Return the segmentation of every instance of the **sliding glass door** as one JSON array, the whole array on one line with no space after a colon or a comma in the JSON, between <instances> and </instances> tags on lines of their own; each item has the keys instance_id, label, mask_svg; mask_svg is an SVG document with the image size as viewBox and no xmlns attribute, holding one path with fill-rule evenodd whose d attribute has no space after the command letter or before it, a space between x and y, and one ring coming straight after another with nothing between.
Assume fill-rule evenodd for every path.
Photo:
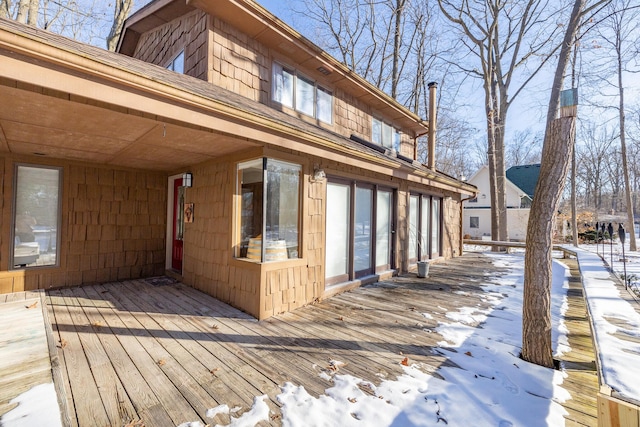
<instances>
[{"instance_id":1,"label":"sliding glass door","mask_svg":"<svg viewBox=\"0 0 640 427\"><path fill-rule=\"evenodd\" d=\"M349 280L350 264L350 230L351 198L351 188L349 184L345 184L334 182L327 182L326 239L325 249L326 253L325 274L327 284L337 283Z\"/></svg>"},{"instance_id":2,"label":"sliding glass door","mask_svg":"<svg viewBox=\"0 0 640 427\"><path fill-rule=\"evenodd\" d=\"M356 195L354 215L355 222L354 233L354 268L356 277L362 277L373 273L372 263L373 247L373 190L372 186L362 186L358 185L356 188Z\"/></svg>"},{"instance_id":3,"label":"sliding glass door","mask_svg":"<svg viewBox=\"0 0 640 427\"><path fill-rule=\"evenodd\" d=\"M409 263L413 264L420 260L426 260L430 258L435 258L441 255L442 239L441 233L442 213L442 198L434 196L411 194L409 201L409 242L408 247Z\"/></svg>"},{"instance_id":4,"label":"sliding glass door","mask_svg":"<svg viewBox=\"0 0 640 427\"><path fill-rule=\"evenodd\" d=\"M375 248L376 254L376 272L388 270L391 268L392 239L393 227L392 229L393 219L393 191L378 189L376 196L376 244Z\"/></svg>"},{"instance_id":5,"label":"sliding glass door","mask_svg":"<svg viewBox=\"0 0 640 427\"><path fill-rule=\"evenodd\" d=\"M325 277L327 286L363 277L393 268L393 225L394 193L392 189L379 188L371 184L335 179L330 179L327 184L326 231L326 258Z\"/></svg>"}]
</instances>

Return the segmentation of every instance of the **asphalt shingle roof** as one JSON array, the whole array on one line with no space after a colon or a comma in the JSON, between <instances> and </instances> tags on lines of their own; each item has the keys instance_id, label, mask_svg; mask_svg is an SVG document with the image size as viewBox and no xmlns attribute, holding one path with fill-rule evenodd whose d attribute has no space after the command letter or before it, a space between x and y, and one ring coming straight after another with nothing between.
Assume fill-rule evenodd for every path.
<instances>
[{"instance_id":1,"label":"asphalt shingle roof","mask_svg":"<svg viewBox=\"0 0 640 427\"><path fill-rule=\"evenodd\" d=\"M530 197L533 198L540 171L540 164L533 164L529 165L513 166L506 171L506 177Z\"/></svg>"}]
</instances>

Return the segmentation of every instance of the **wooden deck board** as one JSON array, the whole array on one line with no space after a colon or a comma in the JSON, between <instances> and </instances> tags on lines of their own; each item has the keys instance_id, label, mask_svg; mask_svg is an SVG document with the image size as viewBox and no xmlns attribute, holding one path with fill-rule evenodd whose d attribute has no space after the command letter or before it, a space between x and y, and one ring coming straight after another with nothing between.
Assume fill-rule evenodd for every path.
<instances>
[{"instance_id":1,"label":"wooden deck board","mask_svg":"<svg viewBox=\"0 0 640 427\"><path fill-rule=\"evenodd\" d=\"M250 409L254 396L267 395L272 418L260 425L280 425L280 407L276 397L285 381L301 385L312 395L320 395L332 384L319 374L329 372L329 360L334 359L347 363L338 373L348 373L378 384L382 378L393 379L402 373L401 362L405 356L435 375L446 359L431 350L443 339L435 330L439 321L450 321L445 315L462 307L486 305L478 283L486 283L486 275L501 272L483 255L473 255L430 267L430 278L418 279L411 275L364 287L300 309L259 322L247 315L195 289L179 284L153 286L143 280L83 287L49 293L51 319L56 340L65 340L65 347L57 350L67 384L69 411L75 413L87 412L87 396L103 399L101 420L73 416L70 425L122 425L125 419L142 419L146 427L174 425L189 421L200 421L206 424L227 424L230 420L229 415L219 415L213 420L205 417L206 410L223 403L242 408L235 417ZM589 326L585 322L585 308L574 308L571 300L567 323L574 337L570 336L572 349L564 358L569 376L563 385L574 397L563 404L568 412L567 425L594 425L589 414L596 410L595 392L585 388L595 376L588 361L593 360ZM95 378L93 370L106 370ZM421 313L428 313L434 318L426 318Z\"/></svg>"},{"instance_id":2,"label":"wooden deck board","mask_svg":"<svg viewBox=\"0 0 640 427\"><path fill-rule=\"evenodd\" d=\"M572 350L559 358L563 363L567 377L561 385L573 395L571 399L563 403L564 408L570 413L565 418L570 426L569 421L575 425L594 426L598 424L597 401L597 395L599 387L595 361L595 354L587 312L582 290L582 286L577 261L573 259L566 259L562 261L570 270L568 298L568 308L565 314L566 324L569 331L569 345Z\"/></svg>"},{"instance_id":3,"label":"wooden deck board","mask_svg":"<svg viewBox=\"0 0 640 427\"><path fill-rule=\"evenodd\" d=\"M71 427L78 427L78 422L73 397L70 386L69 378L66 372L66 365L64 353L62 346L62 341L58 327L59 323L56 319L56 314L54 307L60 299L49 294L46 295L47 309L49 315L49 319L52 323L52 333L56 348L56 352L55 357L50 350L51 359L57 361L57 373L58 377L53 379L60 382L55 383L58 394L58 400L64 399L64 404L60 406L66 411L61 418ZM62 388L64 395L60 396L59 388Z\"/></svg>"},{"instance_id":4,"label":"wooden deck board","mask_svg":"<svg viewBox=\"0 0 640 427\"><path fill-rule=\"evenodd\" d=\"M15 408L16 404L9 402L38 385L52 383L52 377L46 326L43 307L41 303L41 296L39 292L8 294L0 306L0 417Z\"/></svg>"},{"instance_id":5,"label":"wooden deck board","mask_svg":"<svg viewBox=\"0 0 640 427\"><path fill-rule=\"evenodd\" d=\"M74 313L81 309L73 299L66 296L61 290L52 294L52 298L60 335L61 346L65 356L65 365L77 418L79 425L111 425L96 383L93 379L90 364L80 338L80 333L84 329L83 335L89 336L86 325L80 325L81 331L77 330L73 319Z\"/></svg>"},{"instance_id":6,"label":"wooden deck board","mask_svg":"<svg viewBox=\"0 0 640 427\"><path fill-rule=\"evenodd\" d=\"M155 347L156 341L142 325L137 321L132 313L123 309L115 311L115 315L105 317L106 326L117 331L117 336L122 346L131 359L137 369L162 405L173 422L177 425L187 422L196 421L201 421L200 417L166 373L177 367L175 361L170 355L153 351L159 349Z\"/></svg>"}]
</instances>

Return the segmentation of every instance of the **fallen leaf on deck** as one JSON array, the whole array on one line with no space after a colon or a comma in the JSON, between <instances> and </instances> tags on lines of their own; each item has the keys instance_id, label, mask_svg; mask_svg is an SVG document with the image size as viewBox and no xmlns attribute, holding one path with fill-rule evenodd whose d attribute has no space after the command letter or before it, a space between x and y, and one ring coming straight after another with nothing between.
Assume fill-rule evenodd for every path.
<instances>
[{"instance_id":1,"label":"fallen leaf on deck","mask_svg":"<svg viewBox=\"0 0 640 427\"><path fill-rule=\"evenodd\" d=\"M338 320L343 321L344 321L343 317L341 315L338 319Z\"/></svg>"},{"instance_id":2,"label":"fallen leaf on deck","mask_svg":"<svg viewBox=\"0 0 640 427\"><path fill-rule=\"evenodd\" d=\"M330 360L332 361L329 361L329 365L328 369L329 369L335 372L339 371L340 367L342 367L346 366L346 363L334 360Z\"/></svg>"},{"instance_id":3,"label":"fallen leaf on deck","mask_svg":"<svg viewBox=\"0 0 640 427\"><path fill-rule=\"evenodd\" d=\"M60 346L58 347L62 348L65 348L67 345L68 343L63 337L60 341Z\"/></svg>"},{"instance_id":4,"label":"fallen leaf on deck","mask_svg":"<svg viewBox=\"0 0 640 427\"><path fill-rule=\"evenodd\" d=\"M157 364L160 366L162 366L166 364L166 361L163 359L161 359L157 361Z\"/></svg>"},{"instance_id":5,"label":"fallen leaf on deck","mask_svg":"<svg viewBox=\"0 0 640 427\"><path fill-rule=\"evenodd\" d=\"M32 309L37 307L38 301L35 301L35 302L25 307L28 309Z\"/></svg>"},{"instance_id":6,"label":"fallen leaf on deck","mask_svg":"<svg viewBox=\"0 0 640 427\"><path fill-rule=\"evenodd\" d=\"M210 327L213 329L218 330L219 328L220 327L216 324L214 324Z\"/></svg>"},{"instance_id":7,"label":"fallen leaf on deck","mask_svg":"<svg viewBox=\"0 0 640 427\"><path fill-rule=\"evenodd\" d=\"M401 362L402 365L405 366L409 366L409 361L407 357L405 357Z\"/></svg>"},{"instance_id":8,"label":"fallen leaf on deck","mask_svg":"<svg viewBox=\"0 0 640 427\"><path fill-rule=\"evenodd\" d=\"M218 368L214 368L210 370L210 373L214 375L216 375L216 373L221 369L217 367Z\"/></svg>"},{"instance_id":9,"label":"fallen leaf on deck","mask_svg":"<svg viewBox=\"0 0 640 427\"><path fill-rule=\"evenodd\" d=\"M464 353L466 355L472 357L472 353L469 351L468 351Z\"/></svg>"},{"instance_id":10,"label":"fallen leaf on deck","mask_svg":"<svg viewBox=\"0 0 640 427\"><path fill-rule=\"evenodd\" d=\"M95 321L91 323L92 326L97 327L102 327L103 325L101 321Z\"/></svg>"},{"instance_id":11,"label":"fallen leaf on deck","mask_svg":"<svg viewBox=\"0 0 640 427\"><path fill-rule=\"evenodd\" d=\"M124 426L126 427L145 427L145 426L142 420L138 420L136 421L132 421L129 423Z\"/></svg>"},{"instance_id":12,"label":"fallen leaf on deck","mask_svg":"<svg viewBox=\"0 0 640 427\"><path fill-rule=\"evenodd\" d=\"M352 403L356 403L357 401L357 399L355 398L348 398L348 401Z\"/></svg>"}]
</instances>

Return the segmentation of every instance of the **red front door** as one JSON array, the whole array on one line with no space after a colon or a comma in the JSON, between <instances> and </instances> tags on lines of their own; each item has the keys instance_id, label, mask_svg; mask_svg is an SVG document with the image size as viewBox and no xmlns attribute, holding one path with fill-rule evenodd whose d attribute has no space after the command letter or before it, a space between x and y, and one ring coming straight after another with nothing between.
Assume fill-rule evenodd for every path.
<instances>
[{"instance_id":1,"label":"red front door","mask_svg":"<svg viewBox=\"0 0 640 427\"><path fill-rule=\"evenodd\" d=\"M184 210L184 187L182 187L182 178L174 180L174 192L173 215L172 251L172 269L182 272L183 252Z\"/></svg>"}]
</instances>

